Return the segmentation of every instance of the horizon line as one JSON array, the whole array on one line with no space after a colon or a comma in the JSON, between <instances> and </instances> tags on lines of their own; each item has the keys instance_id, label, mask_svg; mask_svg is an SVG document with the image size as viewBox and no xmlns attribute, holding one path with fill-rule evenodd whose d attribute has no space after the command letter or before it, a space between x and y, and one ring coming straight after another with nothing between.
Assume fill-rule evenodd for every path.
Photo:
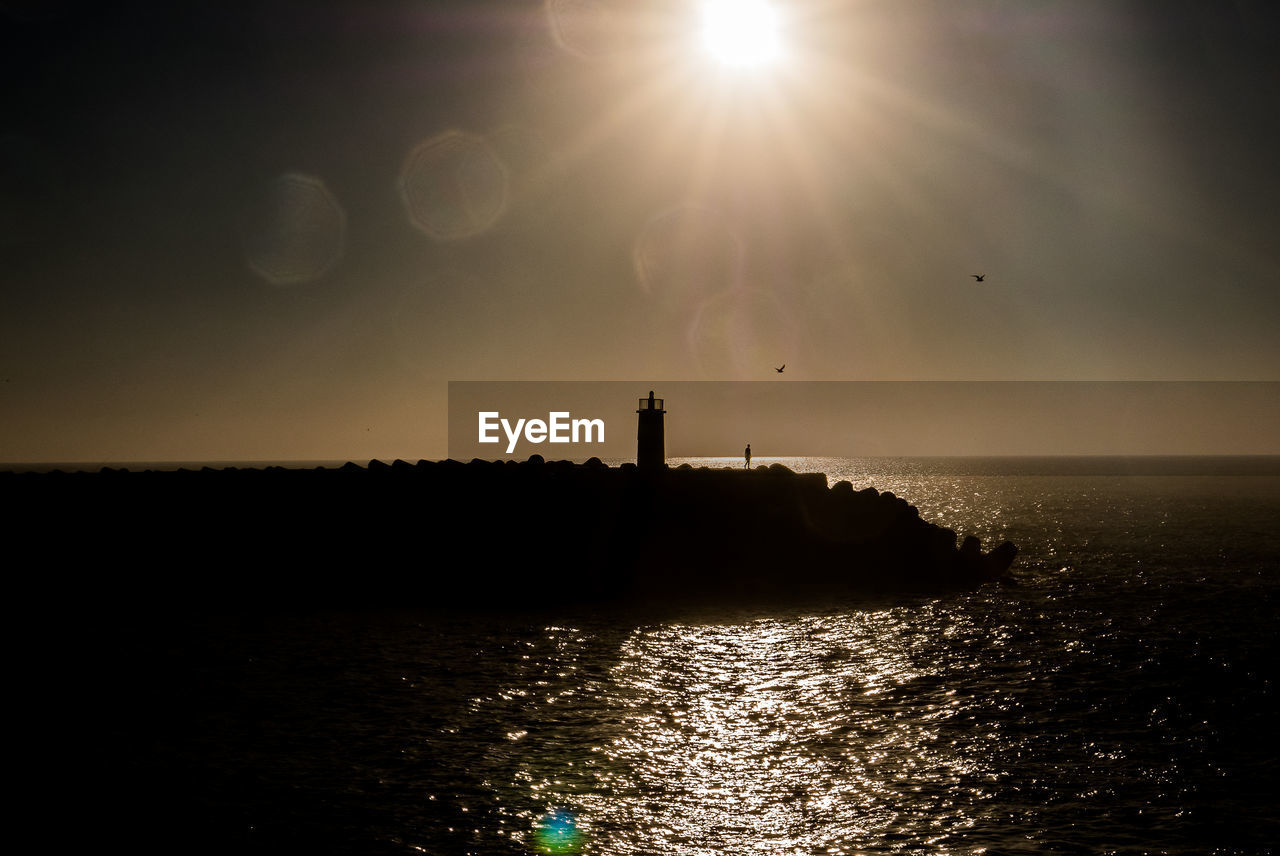
<instances>
[{"instance_id":1,"label":"horizon line","mask_svg":"<svg viewBox=\"0 0 1280 856\"><path fill-rule=\"evenodd\" d=\"M375 462L388 465L401 462L413 465L419 463L441 463L453 459L465 464L473 460L524 463L533 456L517 457L474 458L464 461L447 457L397 457L310 459L123 460L35 461L0 462L0 472L94 472L102 469L155 470L250 468L254 469L271 467L301 469L339 468L349 464L366 467ZM754 465L791 460L829 459L878 460L1117 460L1215 460L1280 459L1280 452L1214 453L1119 453L904 454L849 455L845 454L812 454L802 455L752 454ZM543 455L544 461L568 461L579 464L596 457L603 462L635 463L634 456L598 456L550 457ZM742 455L667 454L666 461L704 460L742 462Z\"/></svg>"}]
</instances>

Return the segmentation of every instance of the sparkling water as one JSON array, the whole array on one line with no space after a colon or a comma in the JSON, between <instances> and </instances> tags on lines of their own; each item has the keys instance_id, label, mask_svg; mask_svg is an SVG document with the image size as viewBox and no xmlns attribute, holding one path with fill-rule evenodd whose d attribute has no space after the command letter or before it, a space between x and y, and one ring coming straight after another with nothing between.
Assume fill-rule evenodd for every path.
<instances>
[{"instance_id":1,"label":"sparkling water","mask_svg":"<svg viewBox=\"0 0 1280 856\"><path fill-rule=\"evenodd\" d=\"M1280 475L1224 474L1222 467L1039 460L843 459L757 459L893 492L919 507L922 517L993 545L1007 538L1020 546L1013 582L958 594L834 602L820 609L635 612L617 607L534 614L405 610L199 619L159 641L120 642L111 652L119 708L102 739L108 759L127 759L125 783L154 811L133 830L188 850L193 840L225 852L494 854L1137 853L1267 853L1280 836L1280 781L1270 749L1276 716L1277 593L1280 589ZM690 464L742 467L742 460L689 460ZM114 807L100 823L127 827Z\"/></svg>"}]
</instances>

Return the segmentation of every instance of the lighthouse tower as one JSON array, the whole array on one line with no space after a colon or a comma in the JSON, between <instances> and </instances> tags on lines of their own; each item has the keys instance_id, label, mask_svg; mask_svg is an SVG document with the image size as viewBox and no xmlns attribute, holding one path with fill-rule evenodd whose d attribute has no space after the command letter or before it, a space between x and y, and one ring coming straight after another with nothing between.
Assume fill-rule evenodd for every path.
<instances>
[{"instance_id":1,"label":"lighthouse tower","mask_svg":"<svg viewBox=\"0 0 1280 856\"><path fill-rule=\"evenodd\" d=\"M637 437L637 466L641 469L657 469L665 466L665 444L663 399L656 399L652 390L646 398L639 399Z\"/></svg>"}]
</instances>

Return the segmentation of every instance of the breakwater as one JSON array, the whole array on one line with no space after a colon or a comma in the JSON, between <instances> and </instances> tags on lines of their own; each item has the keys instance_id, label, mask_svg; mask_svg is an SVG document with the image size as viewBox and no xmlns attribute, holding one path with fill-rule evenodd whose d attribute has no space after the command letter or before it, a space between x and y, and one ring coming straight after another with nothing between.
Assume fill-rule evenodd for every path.
<instances>
[{"instance_id":1,"label":"breakwater","mask_svg":"<svg viewBox=\"0 0 1280 856\"><path fill-rule=\"evenodd\" d=\"M822 474L797 474L779 465L751 470L613 467L599 463L547 462L536 456L524 462L402 462L308 469L103 470L91 473L0 473L0 494L10 502L9 543L31 546L23 579L58 583L81 597L127 603L156 598L197 607L308 604L422 605L559 603L626 599L658 603L700 599L773 599L845 591L882 591L974 586L1005 576L1017 550L1007 542L986 553L975 539L929 523L905 499L869 488L857 492L846 482L829 488Z\"/></svg>"}]
</instances>

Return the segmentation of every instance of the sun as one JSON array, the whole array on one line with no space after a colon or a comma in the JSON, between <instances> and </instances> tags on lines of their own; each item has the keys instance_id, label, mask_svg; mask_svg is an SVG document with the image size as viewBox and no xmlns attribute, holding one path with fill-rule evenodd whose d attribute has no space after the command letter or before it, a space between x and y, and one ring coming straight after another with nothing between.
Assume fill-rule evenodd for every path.
<instances>
[{"instance_id":1,"label":"sun","mask_svg":"<svg viewBox=\"0 0 1280 856\"><path fill-rule=\"evenodd\" d=\"M777 59L781 51L778 12L767 0L704 0L702 7L702 43L714 59L728 66L744 68L768 65Z\"/></svg>"}]
</instances>

